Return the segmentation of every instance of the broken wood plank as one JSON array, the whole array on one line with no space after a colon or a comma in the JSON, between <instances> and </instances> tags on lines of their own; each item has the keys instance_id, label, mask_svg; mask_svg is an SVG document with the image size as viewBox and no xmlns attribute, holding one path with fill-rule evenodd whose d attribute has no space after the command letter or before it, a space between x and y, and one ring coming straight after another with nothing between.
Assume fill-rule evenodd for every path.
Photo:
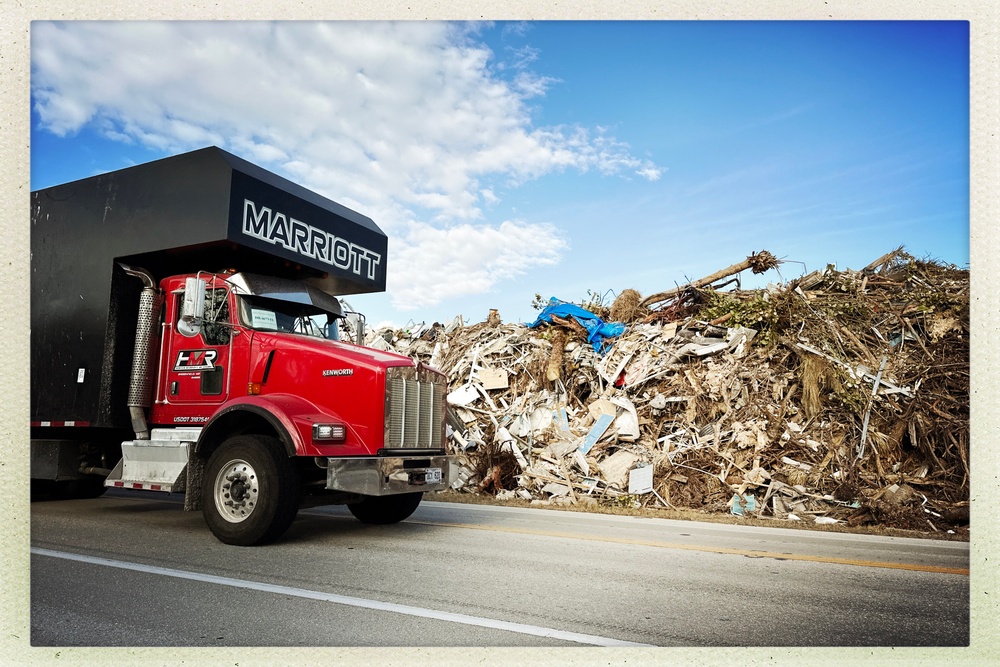
<instances>
[{"instance_id":1,"label":"broken wood plank","mask_svg":"<svg viewBox=\"0 0 1000 667\"><path fill-rule=\"evenodd\" d=\"M780 262L765 249L759 253L753 253L743 261L716 272L710 275L674 289L652 295L646 298L641 302L642 306L649 307L667 301L689 289L705 287L722 279L736 274L751 268L756 275L778 266Z\"/></svg>"},{"instance_id":2,"label":"broken wood plank","mask_svg":"<svg viewBox=\"0 0 1000 667\"><path fill-rule=\"evenodd\" d=\"M482 386L486 390L492 390L507 389L509 385L508 371L501 369L480 368L477 372L478 379Z\"/></svg>"}]
</instances>

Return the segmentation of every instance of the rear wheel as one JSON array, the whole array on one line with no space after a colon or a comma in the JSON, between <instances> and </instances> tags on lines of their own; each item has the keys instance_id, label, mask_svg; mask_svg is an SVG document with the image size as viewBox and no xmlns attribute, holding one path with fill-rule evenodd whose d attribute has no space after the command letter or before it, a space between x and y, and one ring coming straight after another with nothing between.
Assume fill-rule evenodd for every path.
<instances>
[{"instance_id":1,"label":"rear wheel","mask_svg":"<svg viewBox=\"0 0 1000 667\"><path fill-rule=\"evenodd\" d=\"M423 493L409 493L403 494L380 496L370 496L359 502L347 505L350 511L361 523L382 525L397 523L407 518L415 511L422 499Z\"/></svg>"},{"instance_id":2,"label":"rear wheel","mask_svg":"<svg viewBox=\"0 0 1000 667\"><path fill-rule=\"evenodd\" d=\"M278 440L267 436L243 435L226 440L212 455L206 467L202 489L202 511L208 526L219 540L228 544L248 546L266 543L280 537L291 524L297 512L299 491L297 471Z\"/></svg>"}]
</instances>

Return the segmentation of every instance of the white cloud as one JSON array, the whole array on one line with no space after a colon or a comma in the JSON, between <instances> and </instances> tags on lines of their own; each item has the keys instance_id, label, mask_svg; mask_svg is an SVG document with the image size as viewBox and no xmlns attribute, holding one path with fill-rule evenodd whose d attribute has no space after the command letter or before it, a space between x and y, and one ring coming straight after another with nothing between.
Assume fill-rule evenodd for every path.
<instances>
[{"instance_id":1,"label":"white cloud","mask_svg":"<svg viewBox=\"0 0 1000 667\"><path fill-rule=\"evenodd\" d=\"M392 268L390 289L396 302L433 304L451 296L493 289L501 281L557 260L566 245L553 227L525 221L488 225L482 208L499 204L498 183L514 186L566 168L609 174L634 174L654 182L661 172L653 162L634 157L626 146L599 128L532 126L527 99L542 97L557 80L531 73L527 68L540 55L528 47L518 53L508 82L489 49L475 38L480 26L429 22L129 22L35 23L32 29L32 94L42 129L66 137L89 125L111 140L141 144L170 154L216 144L371 216L389 233Z\"/></svg>"},{"instance_id":2,"label":"white cloud","mask_svg":"<svg viewBox=\"0 0 1000 667\"><path fill-rule=\"evenodd\" d=\"M552 226L506 221L495 227L464 224L444 229L415 222L402 239L403 248L395 258L395 272L391 274L389 287L394 307L405 311L433 305L451 298L490 292L502 281L516 277L534 266L555 264L568 244Z\"/></svg>"},{"instance_id":3,"label":"white cloud","mask_svg":"<svg viewBox=\"0 0 1000 667\"><path fill-rule=\"evenodd\" d=\"M495 193L492 188L487 188L480 191L480 195L483 199L488 205L494 205L499 203L500 199Z\"/></svg>"},{"instance_id":4,"label":"white cloud","mask_svg":"<svg viewBox=\"0 0 1000 667\"><path fill-rule=\"evenodd\" d=\"M525 98L540 96L544 95L550 86L559 82L551 77L545 77L529 72L521 72L514 78L514 84L517 90Z\"/></svg>"}]
</instances>

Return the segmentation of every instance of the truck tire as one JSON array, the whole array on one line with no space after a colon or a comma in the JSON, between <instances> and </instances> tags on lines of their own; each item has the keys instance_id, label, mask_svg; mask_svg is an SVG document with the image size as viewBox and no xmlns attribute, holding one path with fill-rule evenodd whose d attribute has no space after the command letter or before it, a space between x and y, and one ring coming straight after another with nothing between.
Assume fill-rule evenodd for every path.
<instances>
[{"instance_id":1,"label":"truck tire","mask_svg":"<svg viewBox=\"0 0 1000 667\"><path fill-rule=\"evenodd\" d=\"M297 470L276 438L257 435L240 435L225 441L211 456L206 467L202 489L202 511L209 528L218 539L226 544L249 546L267 543L281 536L289 527L297 513L299 492Z\"/></svg>"},{"instance_id":2,"label":"truck tire","mask_svg":"<svg viewBox=\"0 0 1000 667\"><path fill-rule=\"evenodd\" d=\"M356 518L363 523L381 525L397 523L407 518L415 511L422 499L423 493L412 493L382 496L370 496L359 502L350 504L347 507Z\"/></svg>"}]
</instances>

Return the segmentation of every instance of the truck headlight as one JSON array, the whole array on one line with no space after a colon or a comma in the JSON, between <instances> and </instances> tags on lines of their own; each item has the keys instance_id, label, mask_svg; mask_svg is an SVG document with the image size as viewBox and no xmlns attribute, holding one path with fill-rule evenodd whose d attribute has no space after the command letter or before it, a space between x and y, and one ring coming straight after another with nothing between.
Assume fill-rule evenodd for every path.
<instances>
[{"instance_id":1,"label":"truck headlight","mask_svg":"<svg viewBox=\"0 0 1000 667\"><path fill-rule=\"evenodd\" d=\"M335 424L320 424L318 423L313 425L312 432L313 441L321 441L342 442L346 441L346 425L337 423Z\"/></svg>"}]
</instances>

